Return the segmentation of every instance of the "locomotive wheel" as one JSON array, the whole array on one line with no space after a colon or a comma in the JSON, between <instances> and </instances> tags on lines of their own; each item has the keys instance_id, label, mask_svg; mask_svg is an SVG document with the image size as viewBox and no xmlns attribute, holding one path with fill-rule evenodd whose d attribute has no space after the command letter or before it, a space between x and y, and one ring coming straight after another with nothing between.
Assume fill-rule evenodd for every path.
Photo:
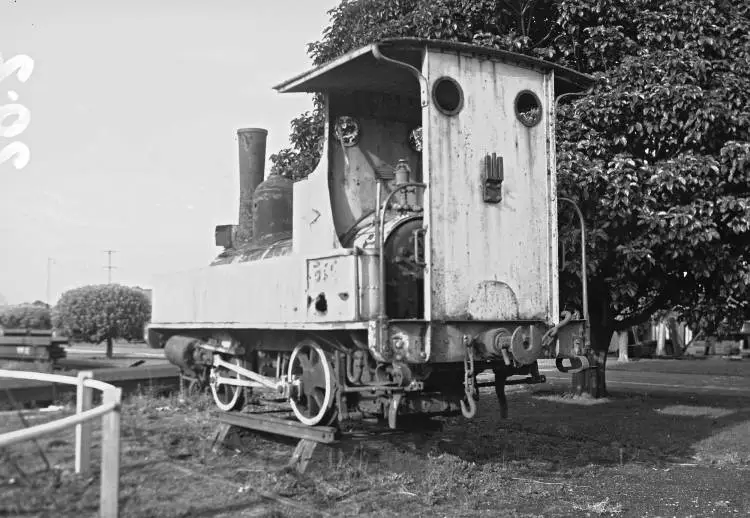
<instances>
[{"instance_id":1,"label":"locomotive wheel","mask_svg":"<svg viewBox=\"0 0 750 518\"><path fill-rule=\"evenodd\" d=\"M210 387L215 402L218 408L224 411L240 410L244 404L244 387L234 385L222 384L219 387L216 383L218 376L234 378L240 378L239 374L229 370L224 367L218 368L212 366L210 376ZM240 358L234 358L232 362L238 366L242 366Z\"/></svg>"},{"instance_id":2,"label":"locomotive wheel","mask_svg":"<svg viewBox=\"0 0 750 518\"><path fill-rule=\"evenodd\" d=\"M203 390L202 383L201 385L201 380L197 379L190 379L186 391L188 397L194 397L200 395Z\"/></svg>"},{"instance_id":3,"label":"locomotive wheel","mask_svg":"<svg viewBox=\"0 0 750 518\"><path fill-rule=\"evenodd\" d=\"M334 393L336 388L330 361L321 347L311 340L303 340L295 348L290 357L288 375L289 381L297 381L298 385L289 400L292 410L299 421L308 426L332 424L336 416L336 410L334 406Z\"/></svg>"}]
</instances>

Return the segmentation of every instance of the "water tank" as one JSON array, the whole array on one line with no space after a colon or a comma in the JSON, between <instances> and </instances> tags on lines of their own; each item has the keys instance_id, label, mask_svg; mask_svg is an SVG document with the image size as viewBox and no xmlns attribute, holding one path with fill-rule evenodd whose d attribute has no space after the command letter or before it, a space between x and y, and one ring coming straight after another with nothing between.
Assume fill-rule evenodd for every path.
<instances>
[{"instance_id":1,"label":"water tank","mask_svg":"<svg viewBox=\"0 0 750 518\"><path fill-rule=\"evenodd\" d=\"M278 174L273 173L256 188L252 198L253 216L253 243L260 244L271 242L279 239L291 237L293 222L293 181Z\"/></svg>"}]
</instances>

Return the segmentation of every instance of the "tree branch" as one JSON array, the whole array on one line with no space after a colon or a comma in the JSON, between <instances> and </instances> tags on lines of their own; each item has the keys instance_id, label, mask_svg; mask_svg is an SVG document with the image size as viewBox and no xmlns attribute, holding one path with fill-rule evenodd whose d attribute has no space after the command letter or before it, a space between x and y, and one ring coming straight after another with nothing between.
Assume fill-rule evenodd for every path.
<instances>
[{"instance_id":1,"label":"tree branch","mask_svg":"<svg viewBox=\"0 0 750 518\"><path fill-rule=\"evenodd\" d=\"M652 299L653 300L638 312L627 317L621 320L615 320L614 325L614 329L618 331L624 330L632 326L638 325L648 320L657 309L669 300L669 296L663 291Z\"/></svg>"},{"instance_id":2,"label":"tree branch","mask_svg":"<svg viewBox=\"0 0 750 518\"><path fill-rule=\"evenodd\" d=\"M538 42L534 44L532 48L538 48L543 46L552 35L554 32L555 27L553 25L547 34Z\"/></svg>"},{"instance_id":3,"label":"tree branch","mask_svg":"<svg viewBox=\"0 0 750 518\"><path fill-rule=\"evenodd\" d=\"M512 11L516 14L520 16L521 14L521 12L510 2L506 0L503 0L503 4L504 4Z\"/></svg>"}]
</instances>

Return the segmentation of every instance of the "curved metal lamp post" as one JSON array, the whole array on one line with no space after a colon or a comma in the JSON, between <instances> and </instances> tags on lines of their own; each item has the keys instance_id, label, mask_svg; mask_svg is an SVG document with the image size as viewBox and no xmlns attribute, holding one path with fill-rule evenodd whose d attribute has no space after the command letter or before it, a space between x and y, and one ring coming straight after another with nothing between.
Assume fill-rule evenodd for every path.
<instances>
[{"instance_id":1,"label":"curved metal lamp post","mask_svg":"<svg viewBox=\"0 0 750 518\"><path fill-rule=\"evenodd\" d=\"M588 328L589 317L588 302L587 277L586 246L586 232L584 220L581 210L573 200L563 197L559 197L558 200L570 203L573 207L579 219L581 235L581 258L582 264L581 268L582 282L582 294L583 316L587 323L586 326Z\"/></svg>"},{"instance_id":2,"label":"curved metal lamp post","mask_svg":"<svg viewBox=\"0 0 750 518\"><path fill-rule=\"evenodd\" d=\"M574 201L568 198L563 197L559 197L558 200L570 203L573 207L579 219L581 234L581 258L582 264L581 268L582 282L582 294L583 316L586 322L585 326L587 343L590 347L590 341L589 330L590 328L588 302L587 271L586 252L586 232L584 220L582 212ZM555 100L554 110L556 115L559 102L564 98L569 97L576 97L588 95L590 91L584 92L570 92L559 95Z\"/></svg>"}]
</instances>

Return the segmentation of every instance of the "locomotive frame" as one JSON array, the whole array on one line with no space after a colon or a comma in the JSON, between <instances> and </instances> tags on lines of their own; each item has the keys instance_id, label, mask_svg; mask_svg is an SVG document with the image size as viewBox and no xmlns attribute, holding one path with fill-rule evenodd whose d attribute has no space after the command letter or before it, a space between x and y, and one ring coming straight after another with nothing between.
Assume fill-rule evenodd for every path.
<instances>
[{"instance_id":1,"label":"locomotive frame","mask_svg":"<svg viewBox=\"0 0 750 518\"><path fill-rule=\"evenodd\" d=\"M376 415L386 419L392 429L403 414L475 416L478 393L476 375L491 369L504 414L504 386L508 377L528 374L527 382L542 382L536 363L540 357L556 358L560 371L579 370L588 367L587 321L559 314L557 270L557 205L555 163L555 96L583 91L593 82L591 77L557 65L505 51L452 42L406 38L385 40L356 50L275 86L280 93L315 92L324 97L326 120L321 160L309 177L295 183L273 174L262 183L266 130L239 130L241 199L239 226L217 226L216 243L226 250L206 268L164 276L153 287L153 321L147 328L147 342L153 347L164 347L167 358L196 382L210 386L217 406L226 411L241 409L248 390L288 402L296 418L306 426L327 425L346 419Z\"/></svg>"}]
</instances>

